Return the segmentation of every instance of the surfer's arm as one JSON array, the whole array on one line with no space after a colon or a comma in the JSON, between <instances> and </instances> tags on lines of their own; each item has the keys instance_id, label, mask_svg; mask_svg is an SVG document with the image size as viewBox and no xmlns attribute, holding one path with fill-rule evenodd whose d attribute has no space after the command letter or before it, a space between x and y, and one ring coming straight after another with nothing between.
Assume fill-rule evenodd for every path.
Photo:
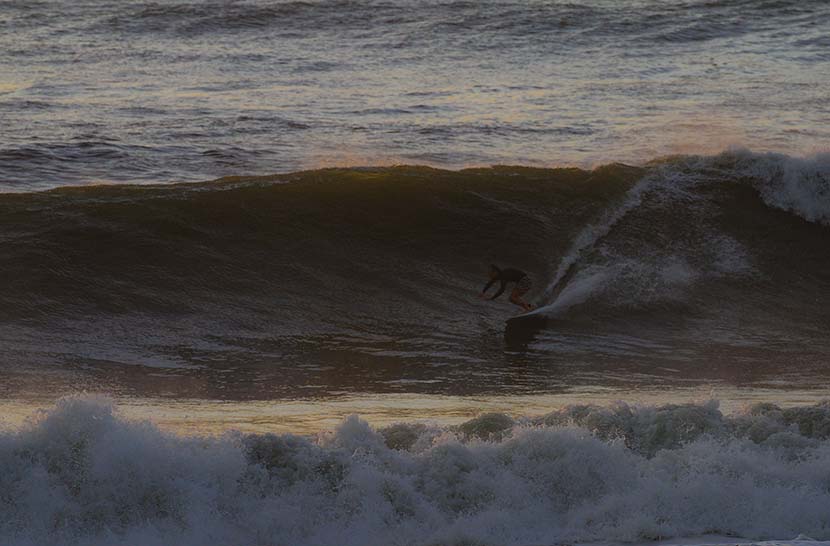
<instances>
[{"instance_id":1,"label":"surfer's arm","mask_svg":"<svg viewBox=\"0 0 830 546\"><path fill-rule=\"evenodd\" d=\"M486 293L490 288L496 281L496 279L494 279L489 282L486 285L483 289L481 293L482 296L486 294Z\"/></svg>"},{"instance_id":2,"label":"surfer's arm","mask_svg":"<svg viewBox=\"0 0 830 546\"><path fill-rule=\"evenodd\" d=\"M506 282L502 280L499 289L490 299L490 300L494 300L500 296L505 290L506 286Z\"/></svg>"}]
</instances>

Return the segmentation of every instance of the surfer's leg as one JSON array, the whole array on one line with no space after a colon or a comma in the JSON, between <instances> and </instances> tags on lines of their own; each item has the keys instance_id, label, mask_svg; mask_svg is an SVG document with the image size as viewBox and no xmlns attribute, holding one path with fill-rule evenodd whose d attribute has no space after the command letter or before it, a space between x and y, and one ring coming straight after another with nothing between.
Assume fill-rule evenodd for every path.
<instances>
[{"instance_id":1,"label":"surfer's leg","mask_svg":"<svg viewBox=\"0 0 830 546\"><path fill-rule=\"evenodd\" d=\"M532 285L529 277L524 276L517 284L513 290L510 297L511 302L521 307L526 311L532 310L533 306L523 300L522 296L528 292Z\"/></svg>"},{"instance_id":2,"label":"surfer's leg","mask_svg":"<svg viewBox=\"0 0 830 546\"><path fill-rule=\"evenodd\" d=\"M521 307L526 311L532 310L532 306L524 301L522 299L520 295L516 293L515 288L509 299L511 303L512 303Z\"/></svg>"},{"instance_id":3,"label":"surfer's leg","mask_svg":"<svg viewBox=\"0 0 830 546\"><path fill-rule=\"evenodd\" d=\"M526 311L530 311L534 308L533 307L532 305L522 300L521 297L515 296L511 296L510 301L516 305L520 306L521 307Z\"/></svg>"}]
</instances>

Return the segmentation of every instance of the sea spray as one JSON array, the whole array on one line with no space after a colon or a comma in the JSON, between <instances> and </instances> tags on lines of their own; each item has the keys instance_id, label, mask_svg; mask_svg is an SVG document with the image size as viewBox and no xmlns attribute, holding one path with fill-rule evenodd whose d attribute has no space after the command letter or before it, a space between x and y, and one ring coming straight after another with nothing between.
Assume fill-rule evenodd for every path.
<instances>
[{"instance_id":1,"label":"sea spray","mask_svg":"<svg viewBox=\"0 0 830 546\"><path fill-rule=\"evenodd\" d=\"M793 157L775 153L755 154L745 151L734 152L738 161L738 171L755 180L760 193L768 205L795 213L809 221L830 225L830 152L819 153L805 157Z\"/></svg>"}]
</instances>

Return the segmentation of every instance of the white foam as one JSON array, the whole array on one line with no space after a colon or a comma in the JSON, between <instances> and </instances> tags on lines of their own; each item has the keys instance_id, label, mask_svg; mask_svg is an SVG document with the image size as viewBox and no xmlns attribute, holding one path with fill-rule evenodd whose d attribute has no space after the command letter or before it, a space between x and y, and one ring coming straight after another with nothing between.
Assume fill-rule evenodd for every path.
<instances>
[{"instance_id":1,"label":"white foam","mask_svg":"<svg viewBox=\"0 0 830 546\"><path fill-rule=\"evenodd\" d=\"M738 159L737 173L756 179L756 185L766 203L770 206L792 212L809 221L830 225L830 152L823 152L802 158L772 153L754 153L744 150L734 150L728 153Z\"/></svg>"},{"instance_id":2,"label":"white foam","mask_svg":"<svg viewBox=\"0 0 830 546\"><path fill-rule=\"evenodd\" d=\"M68 398L18 431L0 433L0 543L13 546L43 544L119 545L287 544L298 545L517 545L592 542L684 541L684 537L722 536L780 541L800 535L830 541L830 474L830 404L787 410L762 404L734 416L724 416L716 405L568 407L538 419L488 415L456 428L403 424L377 431L355 416L345 420L334 432L316 437L228 434L220 437L186 438L160 432L152 424L126 421L104 400Z\"/></svg>"},{"instance_id":3,"label":"white foam","mask_svg":"<svg viewBox=\"0 0 830 546\"><path fill-rule=\"evenodd\" d=\"M642 196L651 186L655 179L651 176L645 176L632 187L619 205L607 211L600 220L583 228L573 241L569 250L560 261L556 274L545 290L543 297L547 299L553 296L555 290L571 269L582 257L586 251L590 250L603 236L607 235L610 231L626 214L640 205L642 201Z\"/></svg>"},{"instance_id":4,"label":"white foam","mask_svg":"<svg viewBox=\"0 0 830 546\"><path fill-rule=\"evenodd\" d=\"M768 206L789 211L811 222L830 225L830 153L819 153L802 158L770 153L757 153L742 149L732 149L715 156L692 156L678 157L651 164L649 173L631 188L623 200L608 210L597 222L587 225L574 239L569 250L560 260L555 274L542 296L543 305L536 312L550 316L557 316L572 307L599 297L607 304L629 306L660 302L684 301L686 288L694 284L718 278L752 277L758 274L751 252L735 237L721 231L717 222L720 204L709 188L701 192L697 188L715 185L751 184ZM692 219L687 229L689 240L674 239L671 245L653 244L644 236L637 246L603 243L627 215L648 214L659 210L663 215L682 210Z\"/></svg>"}]
</instances>

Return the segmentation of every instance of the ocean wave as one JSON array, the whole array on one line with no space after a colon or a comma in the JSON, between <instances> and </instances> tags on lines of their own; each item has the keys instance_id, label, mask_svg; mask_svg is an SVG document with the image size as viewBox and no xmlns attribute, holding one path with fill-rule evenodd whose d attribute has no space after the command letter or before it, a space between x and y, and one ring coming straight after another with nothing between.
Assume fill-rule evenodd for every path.
<instances>
[{"instance_id":1,"label":"ocean wave","mask_svg":"<svg viewBox=\"0 0 830 546\"><path fill-rule=\"evenodd\" d=\"M108 31L115 30L142 33L169 33L177 35L197 35L220 32L247 32L265 29L300 30L308 31L310 22L318 30L326 28L356 26L362 27L371 24L381 25L388 22L401 22L394 19L406 11L402 8L386 2L339 0L322 2L289 1L272 4L207 2L201 3L140 3L130 6L129 11L106 17L96 23L95 27Z\"/></svg>"},{"instance_id":2,"label":"ocean wave","mask_svg":"<svg viewBox=\"0 0 830 546\"><path fill-rule=\"evenodd\" d=\"M262 177L231 177L208 183L142 186L94 186L0 195L3 270L0 274L0 323L9 333L24 320L35 339L44 339L85 360L96 339L72 350L83 331L109 332L111 342L135 352L138 341L118 332L142 331L147 344L167 346L159 360L167 362L182 343L213 345L217 337L249 354L252 338L329 335L313 342L334 349L390 355L390 348L364 334L399 341L393 353L480 359L477 319L501 327L505 309L481 304L473 295L483 286L487 263L509 264L528 271L535 285L529 296L557 334L601 331L605 334L679 340L704 348L716 339L732 345L793 344L822 353L830 317L821 302L828 294L826 157L795 158L738 150L717 155L672 157L637 168L616 164L591 170L502 167L448 171L423 167L328 169ZM40 354L11 333L5 336L17 354Z\"/></svg>"},{"instance_id":3,"label":"ocean wave","mask_svg":"<svg viewBox=\"0 0 830 546\"><path fill-rule=\"evenodd\" d=\"M268 30L310 32L331 29L341 31L385 28L408 39L413 37L412 25L418 24L430 36L445 39L449 35L464 33L463 39L473 41L486 47L487 40L479 40L485 35L490 40L501 37L537 35L565 44L569 41L590 41L595 34L642 41L692 42L739 36L751 32L764 31L771 17L778 21L799 21L800 16L822 14L820 1L805 9L803 3L783 2L672 2L638 11L610 3L585 6L572 3L554 3L488 2L484 4L464 1L422 1L414 3L366 0L339 0L323 2L290 1L271 4L252 2L227 3L138 2L117 13L99 7L100 18L92 29L192 35L229 32L234 33ZM709 14L703 22L693 15L701 12ZM745 25L737 25L733 20L740 14Z\"/></svg>"},{"instance_id":4,"label":"ocean wave","mask_svg":"<svg viewBox=\"0 0 830 546\"><path fill-rule=\"evenodd\" d=\"M826 404L788 410L762 403L735 415L722 415L715 404L652 407L569 407L540 418L513 418L503 415L484 416L454 428L408 423L375 430L355 415L344 420L334 431L311 438L288 435L231 433L218 437L183 437L159 431L152 423L127 421L106 401L71 397L32 419L24 428L0 434L0 541L17 546L47 543L98 545L133 544L279 544L522 545L603 541L632 542L718 535L738 540L787 539L798 535L830 540L830 522L827 515L830 451L827 435L830 410Z\"/></svg>"},{"instance_id":5,"label":"ocean wave","mask_svg":"<svg viewBox=\"0 0 830 546\"><path fill-rule=\"evenodd\" d=\"M622 192L633 171L623 168L582 190L590 172L566 170L551 178L552 171L516 168L472 170L457 173L416 167L384 169L336 169L262 178L228 178L216 183L167 186L99 186L0 196L0 205L9 221L1 227L10 244L5 250L16 255L6 273L11 286L4 293L11 298L28 293L117 310L141 305L152 292L164 293L188 308L207 298L213 302L221 293L234 298L247 294L261 296L271 283L275 300L291 305L292 297L305 298L306 293L330 295L318 304L330 306L343 298L325 290L350 285L355 297L381 286L406 298L423 291L418 279L432 287L455 283L458 269L477 272L489 246L508 237L504 226L524 228L528 236L514 245L513 254L542 266L548 259L538 254L538 246L551 237L553 225L564 234L574 229L606 200ZM568 202L574 207L551 217L550 211Z\"/></svg>"},{"instance_id":6,"label":"ocean wave","mask_svg":"<svg viewBox=\"0 0 830 546\"><path fill-rule=\"evenodd\" d=\"M827 198L829 174L825 153L808 158L798 158L777 154L759 154L737 149L714 156L688 156L668 158L654 162L625 196L605 209L597 220L586 225L573 240L570 248L559 260L557 271L545 292L546 314L559 316L574 306L590 302L592 314L609 303L626 310L651 305L686 305L692 297L700 297L694 286L705 286L706 291L720 294L724 283L741 280L750 282L751 289L741 297L752 298L763 285L782 275L795 282L798 275L779 260L784 247L783 241L795 239L812 248L806 261L796 252L793 259L801 260L808 270L819 250L806 242L824 236L830 204ZM783 209L819 226L811 227L770 213L776 209Z\"/></svg>"},{"instance_id":7,"label":"ocean wave","mask_svg":"<svg viewBox=\"0 0 830 546\"><path fill-rule=\"evenodd\" d=\"M669 158L641 168L611 165L593 170L508 167L451 171L417 167L320 170L268 177L226 178L213 183L146 186L94 186L37 193L0 195L3 218L6 287L0 296L35 306L18 310L28 316L38 316L38 301L48 301L50 314L60 301L105 309L142 308L159 299L171 298L172 307L198 308L203 298L243 298L273 289L273 297L293 307L292 298L317 292L329 307L343 298L324 288L350 286L358 293L381 288L393 296L409 299L418 293L422 302L446 300L458 280L480 277L481 264L494 261L522 266L540 280L537 299L562 311L584 300L580 286L597 285L613 291L589 289L586 295L612 305L684 301L698 281L759 281L782 274L780 257L795 236L814 262L806 271L785 273L793 280L804 272L819 277L822 243L830 216L830 179L826 154L806 159L738 150L715 156ZM776 209L791 211L797 216L778 216ZM4 305L6 314L17 306Z\"/></svg>"}]
</instances>

